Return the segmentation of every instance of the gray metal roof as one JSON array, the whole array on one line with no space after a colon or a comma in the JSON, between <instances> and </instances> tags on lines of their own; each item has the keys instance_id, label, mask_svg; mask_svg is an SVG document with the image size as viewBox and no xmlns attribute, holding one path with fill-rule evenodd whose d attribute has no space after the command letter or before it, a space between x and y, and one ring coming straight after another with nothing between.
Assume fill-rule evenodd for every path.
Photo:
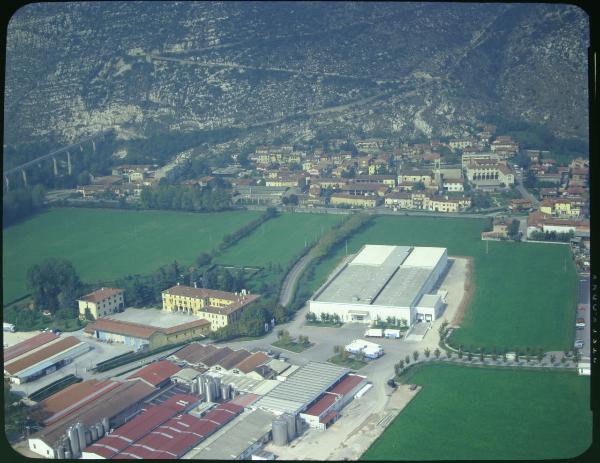
<instances>
[{"instance_id":1,"label":"gray metal roof","mask_svg":"<svg viewBox=\"0 0 600 463\"><path fill-rule=\"evenodd\" d=\"M349 369L331 364L318 362L309 362L288 377L286 381L281 383L262 398L255 403L257 407L280 412L285 412L296 413L300 411L314 400L342 377L351 371Z\"/></svg>"},{"instance_id":2,"label":"gray metal roof","mask_svg":"<svg viewBox=\"0 0 600 463\"><path fill-rule=\"evenodd\" d=\"M374 302L377 305L384 305L406 307L413 305L418 297L422 294L422 287L431 273L431 269L416 267L400 267L382 291Z\"/></svg>"},{"instance_id":3,"label":"gray metal roof","mask_svg":"<svg viewBox=\"0 0 600 463\"><path fill-rule=\"evenodd\" d=\"M262 410L256 410L251 412L240 415L231 426L227 427L224 433L219 434L215 439L208 438L197 447L184 456L184 459L219 460L229 460L236 459L254 443L270 431L275 415L269 412Z\"/></svg>"},{"instance_id":4,"label":"gray metal roof","mask_svg":"<svg viewBox=\"0 0 600 463\"><path fill-rule=\"evenodd\" d=\"M417 307L430 308L434 308L436 303L441 296L438 294L424 294L416 305Z\"/></svg>"}]
</instances>

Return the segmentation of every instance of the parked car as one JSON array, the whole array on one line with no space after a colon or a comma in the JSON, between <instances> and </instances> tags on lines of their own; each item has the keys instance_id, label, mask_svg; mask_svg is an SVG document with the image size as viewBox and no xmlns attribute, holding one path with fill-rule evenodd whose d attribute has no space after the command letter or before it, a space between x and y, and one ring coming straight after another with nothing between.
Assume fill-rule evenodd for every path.
<instances>
[{"instance_id":1,"label":"parked car","mask_svg":"<svg viewBox=\"0 0 600 463\"><path fill-rule=\"evenodd\" d=\"M417 389L417 384L412 384L409 386L409 390L413 391Z\"/></svg>"},{"instance_id":2,"label":"parked car","mask_svg":"<svg viewBox=\"0 0 600 463\"><path fill-rule=\"evenodd\" d=\"M579 349L583 348L584 344L583 340L576 340L574 344L574 347Z\"/></svg>"},{"instance_id":3,"label":"parked car","mask_svg":"<svg viewBox=\"0 0 600 463\"><path fill-rule=\"evenodd\" d=\"M583 325L576 325L576 330L584 330L585 326L585 324Z\"/></svg>"},{"instance_id":4,"label":"parked car","mask_svg":"<svg viewBox=\"0 0 600 463\"><path fill-rule=\"evenodd\" d=\"M390 379L387 381L387 385L395 389L396 387L397 389L397 385L394 379Z\"/></svg>"},{"instance_id":5,"label":"parked car","mask_svg":"<svg viewBox=\"0 0 600 463\"><path fill-rule=\"evenodd\" d=\"M585 327L585 319L583 318L577 318L576 321L576 326L579 327Z\"/></svg>"}]
</instances>

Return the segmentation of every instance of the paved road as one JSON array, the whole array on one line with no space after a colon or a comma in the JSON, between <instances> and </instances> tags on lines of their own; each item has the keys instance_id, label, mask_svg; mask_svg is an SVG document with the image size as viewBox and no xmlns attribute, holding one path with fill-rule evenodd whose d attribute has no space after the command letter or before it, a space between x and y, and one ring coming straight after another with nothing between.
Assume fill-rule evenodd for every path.
<instances>
[{"instance_id":1,"label":"paved road","mask_svg":"<svg viewBox=\"0 0 600 463\"><path fill-rule=\"evenodd\" d=\"M519 176L515 176L515 181L516 185L522 196L522 197L531 201L533 206L536 207L539 205L540 201L523 186L522 179L522 175L517 175Z\"/></svg>"},{"instance_id":2,"label":"paved road","mask_svg":"<svg viewBox=\"0 0 600 463\"><path fill-rule=\"evenodd\" d=\"M578 303L577 318L584 318L586 325L583 330L575 330L576 340L582 340L584 343L581 353L582 359L590 360L591 327L590 329L591 322L590 297L590 274L579 273L578 276ZM582 310L578 310L581 306Z\"/></svg>"},{"instance_id":3,"label":"paved road","mask_svg":"<svg viewBox=\"0 0 600 463\"><path fill-rule=\"evenodd\" d=\"M310 252L309 252L296 263L288 273L282 285L278 303L286 307L292 300L297 281L303 271L312 259Z\"/></svg>"}]
</instances>

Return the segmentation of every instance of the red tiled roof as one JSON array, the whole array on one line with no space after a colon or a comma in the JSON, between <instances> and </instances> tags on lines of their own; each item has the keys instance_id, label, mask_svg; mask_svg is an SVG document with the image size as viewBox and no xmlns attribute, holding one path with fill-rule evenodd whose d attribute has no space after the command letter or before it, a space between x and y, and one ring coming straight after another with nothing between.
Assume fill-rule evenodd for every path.
<instances>
[{"instance_id":1,"label":"red tiled roof","mask_svg":"<svg viewBox=\"0 0 600 463\"><path fill-rule=\"evenodd\" d=\"M347 394L358 385L367 378L358 375L348 374L338 383L334 387L329 390L329 392L342 395L346 395Z\"/></svg>"},{"instance_id":2,"label":"red tiled roof","mask_svg":"<svg viewBox=\"0 0 600 463\"><path fill-rule=\"evenodd\" d=\"M325 393L311 407L303 413L312 416L320 416L324 412L330 408L337 400L337 396L329 393Z\"/></svg>"},{"instance_id":3,"label":"red tiled roof","mask_svg":"<svg viewBox=\"0 0 600 463\"><path fill-rule=\"evenodd\" d=\"M54 340L58 339L58 336L51 332L44 332L39 334L8 348L4 349L4 362L6 362L34 349L35 349Z\"/></svg>"},{"instance_id":4,"label":"red tiled roof","mask_svg":"<svg viewBox=\"0 0 600 463\"><path fill-rule=\"evenodd\" d=\"M202 360L202 363L209 368L217 364L223 359L230 354L233 350L228 347L224 347L214 351Z\"/></svg>"},{"instance_id":5,"label":"red tiled roof","mask_svg":"<svg viewBox=\"0 0 600 463\"><path fill-rule=\"evenodd\" d=\"M336 411L332 411L330 412L322 418L320 419L320 423L325 424L329 423L332 420L337 416L337 412Z\"/></svg>"},{"instance_id":6,"label":"red tiled roof","mask_svg":"<svg viewBox=\"0 0 600 463\"><path fill-rule=\"evenodd\" d=\"M157 386L181 370L181 368L168 360L162 360L160 361L151 363L137 372L127 377L127 379L142 378L153 386Z\"/></svg>"},{"instance_id":7,"label":"red tiled roof","mask_svg":"<svg viewBox=\"0 0 600 463\"><path fill-rule=\"evenodd\" d=\"M237 405L244 407L246 407L257 401L261 396L257 395L258 394L246 393L248 394L241 395L236 397L229 402L229 403Z\"/></svg>"},{"instance_id":8,"label":"red tiled roof","mask_svg":"<svg viewBox=\"0 0 600 463\"><path fill-rule=\"evenodd\" d=\"M210 324L210 322L204 319L200 319L167 328L163 328L118 320L104 318L100 318L86 327L86 332L92 332L95 330L104 331L129 336L146 339L150 338L154 333L159 332L169 335L192 328Z\"/></svg>"},{"instance_id":9,"label":"red tiled roof","mask_svg":"<svg viewBox=\"0 0 600 463\"><path fill-rule=\"evenodd\" d=\"M124 291L123 289L113 288L101 288L81 297L77 300L81 300L96 303L100 301L104 300L115 295L123 293Z\"/></svg>"},{"instance_id":10,"label":"red tiled roof","mask_svg":"<svg viewBox=\"0 0 600 463\"><path fill-rule=\"evenodd\" d=\"M269 361L270 357L263 352L257 352L244 359L234 367L244 373L249 373L257 367Z\"/></svg>"},{"instance_id":11,"label":"red tiled roof","mask_svg":"<svg viewBox=\"0 0 600 463\"><path fill-rule=\"evenodd\" d=\"M217 364L226 370L230 370L240 362L247 358L251 356L251 353L244 349L240 349L232 352L221 360Z\"/></svg>"},{"instance_id":12,"label":"red tiled roof","mask_svg":"<svg viewBox=\"0 0 600 463\"><path fill-rule=\"evenodd\" d=\"M174 356L183 361L196 365L202 363L202 360L207 357L218 349L220 349L211 344L206 345L197 343L190 343L183 348L177 351Z\"/></svg>"},{"instance_id":13,"label":"red tiled roof","mask_svg":"<svg viewBox=\"0 0 600 463\"><path fill-rule=\"evenodd\" d=\"M42 361L47 359L64 351L79 344L83 344L83 342L73 336L69 336L54 343L31 354L14 361L11 363L4 365L4 370L11 375L13 375Z\"/></svg>"}]
</instances>

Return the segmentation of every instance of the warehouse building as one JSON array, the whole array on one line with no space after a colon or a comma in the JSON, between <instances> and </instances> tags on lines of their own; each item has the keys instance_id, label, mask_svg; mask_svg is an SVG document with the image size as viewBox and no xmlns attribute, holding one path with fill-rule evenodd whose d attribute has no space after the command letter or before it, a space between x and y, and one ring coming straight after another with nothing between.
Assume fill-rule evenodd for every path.
<instances>
[{"instance_id":1,"label":"warehouse building","mask_svg":"<svg viewBox=\"0 0 600 463\"><path fill-rule=\"evenodd\" d=\"M41 337L36 336L31 340L25 341L24 346L15 345L18 349L12 351L10 361L5 361L4 368L4 375L10 377L11 382L18 384L34 380L55 371L72 362L74 358L84 354L93 348L87 343L81 341L73 336L52 339L45 343L23 353L21 349L28 345L34 346L41 342Z\"/></svg>"},{"instance_id":2,"label":"warehouse building","mask_svg":"<svg viewBox=\"0 0 600 463\"><path fill-rule=\"evenodd\" d=\"M134 351L143 350L151 350L166 345L179 343L188 340L199 338L208 334L210 330L210 322L204 319L182 315L169 314L156 310L129 309L125 312L113 315L109 318L101 318L86 326L85 333L99 340L111 343L121 343L131 347ZM144 320L149 316L154 316L154 319ZM128 321L132 319L139 319L139 322Z\"/></svg>"},{"instance_id":3,"label":"warehouse building","mask_svg":"<svg viewBox=\"0 0 600 463\"><path fill-rule=\"evenodd\" d=\"M261 448L266 443L271 440L271 434L272 422L275 418L275 414L262 410L255 410L243 414L222 433L214 438L207 439L198 446L186 454L183 458L187 459L210 460L214 461L221 460L245 460L249 459L253 453Z\"/></svg>"},{"instance_id":4,"label":"warehouse building","mask_svg":"<svg viewBox=\"0 0 600 463\"><path fill-rule=\"evenodd\" d=\"M59 336L49 331L41 333L7 348L4 349L4 363L6 364L10 361L24 354L30 354L48 344L59 339Z\"/></svg>"},{"instance_id":5,"label":"warehouse building","mask_svg":"<svg viewBox=\"0 0 600 463\"><path fill-rule=\"evenodd\" d=\"M373 323L378 318L384 320L390 317L406 320L409 326L418 320L433 321L440 315L443 308L443 302L438 294L431 294L441 276L447 268L447 252L446 248L372 245L365 245L353 258L336 269L328 280L315 294L309 302L309 310L319 318L322 314L338 315L342 321L351 322Z\"/></svg>"},{"instance_id":6,"label":"warehouse building","mask_svg":"<svg viewBox=\"0 0 600 463\"><path fill-rule=\"evenodd\" d=\"M138 413L144 401L157 391L156 389L140 379L129 381L109 380L83 397L74 398L75 402L67 408L47 426L31 436L28 440L30 450L46 458L57 458L60 453L60 446L64 451L67 446L74 458L78 457L82 449L91 443L94 433L97 437L100 427L104 433L123 424Z\"/></svg>"},{"instance_id":7,"label":"warehouse building","mask_svg":"<svg viewBox=\"0 0 600 463\"><path fill-rule=\"evenodd\" d=\"M175 364L167 360L159 360L161 361L156 361L149 364L127 377L128 381L130 379L140 378L150 385L157 388L162 388L172 383L170 378L180 372L181 368Z\"/></svg>"},{"instance_id":8,"label":"warehouse building","mask_svg":"<svg viewBox=\"0 0 600 463\"><path fill-rule=\"evenodd\" d=\"M311 362L301 367L289 376L286 381L280 382L276 387L255 403L255 407L280 415L286 413L294 415L303 412L324 393L343 379L351 371L346 368L327 363L315 362Z\"/></svg>"}]
</instances>

